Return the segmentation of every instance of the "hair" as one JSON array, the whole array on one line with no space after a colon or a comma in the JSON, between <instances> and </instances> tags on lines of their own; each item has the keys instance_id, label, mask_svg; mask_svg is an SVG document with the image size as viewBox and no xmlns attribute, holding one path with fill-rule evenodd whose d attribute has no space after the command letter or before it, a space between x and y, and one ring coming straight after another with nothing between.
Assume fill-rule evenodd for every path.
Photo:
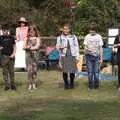
<instances>
[{"instance_id":1,"label":"hair","mask_svg":"<svg viewBox=\"0 0 120 120\"><path fill-rule=\"evenodd\" d=\"M35 25L31 25L28 29L28 33L27 37L31 37L30 36L29 32L32 30L35 31L35 37L39 37L39 33Z\"/></svg>"},{"instance_id":2,"label":"hair","mask_svg":"<svg viewBox=\"0 0 120 120\"><path fill-rule=\"evenodd\" d=\"M88 31L93 30L91 31L96 31L97 33L98 30L97 25L92 23L92 24L89 25L88 30Z\"/></svg>"},{"instance_id":3,"label":"hair","mask_svg":"<svg viewBox=\"0 0 120 120\"><path fill-rule=\"evenodd\" d=\"M19 24L24 23L26 27L27 26L29 25L28 22L26 22L18 21L17 26L20 27L21 25Z\"/></svg>"},{"instance_id":4,"label":"hair","mask_svg":"<svg viewBox=\"0 0 120 120\"><path fill-rule=\"evenodd\" d=\"M68 23L63 25L65 26L63 27L68 27L70 29L70 33L72 33L72 25L71 25Z\"/></svg>"}]
</instances>

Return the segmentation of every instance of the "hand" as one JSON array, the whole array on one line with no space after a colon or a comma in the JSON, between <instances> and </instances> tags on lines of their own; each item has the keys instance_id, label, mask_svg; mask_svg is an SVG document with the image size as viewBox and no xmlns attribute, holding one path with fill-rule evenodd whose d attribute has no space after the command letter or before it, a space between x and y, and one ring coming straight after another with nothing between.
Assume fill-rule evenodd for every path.
<instances>
[{"instance_id":1,"label":"hand","mask_svg":"<svg viewBox=\"0 0 120 120\"><path fill-rule=\"evenodd\" d=\"M16 40L16 42L19 42L21 40Z\"/></svg>"},{"instance_id":2,"label":"hand","mask_svg":"<svg viewBox=\"0 0 120 120\"><path fill-rule=\"evenodd\" d=\"M99 60L99 63L102 64L103 62L103 60Z\"/></svg>"},{"instance_id":3,"label":"hand","mask_svg":"<svg viewBox=\"0 0 120 120\"><path fill-rule=\"evenodd\" d=\"M8 57L13 58L15 57L15 54L12 54Z\"/></svg>"},{"instance_id":4,"label":"hand","mask_svg":"<svg viewBox=\"0 0 120 120\"><path fill-rule=\"evenodd\" d=\"M77 63L75 64L79 63L79 61L77 58L75 62Z\"/></svg>"},{"instance_id":5,"label":"hand","mask_svg":"<svg viewBox=\"0 0 120 120\"><path fill-rule=\"evenodd\" d=\"M60 45L59 49L63 49L67 47L61 46Z\"/></svg>"},{"instance_id":6,"label":"hand","mask_svg":"<svg viewBox=\"0 0 120 120\"><path fill-rule=\"evenodd\" d=\"M63 68L62 64L60 63L59 62L58 68L61 69Z\"/></svg>"},{"instance_id":7,"label":"hand","mask_svg":"<svg viewBox=\"0 0 120 120\"><path fill-rule=\"evenodd\" d=\"M86 48L87 51L91 52L94 51L90 48Z\"/></svg>"},{"instance_id":8,"label":"hand","mask_svg":"<svg viewBox=\"0 0 120 120\"><path fill-rule=\"evenodd\" d=\"M4 47L0 47L0 50L4 49L2 48Z\"/></svg>"},{"instance_id":9,"label":"hand","mask_svg":"<svg viewBox=\"0 0 120 120\"><path fill-rule=\"evenodd\" d=\"M23 49L28 50L30 50L31 46L27 45L28 46L24 46Z\"/></svg>"},{"instance_id":10,"label":"hand","mask_svg":"<svg viewBox=\"0 0 120 120\"><path fill-rule=\"evenodd\" d=\"M119 44L115 44L114 47L120 47L120 42Z\"/></svg>"}]
</instances>

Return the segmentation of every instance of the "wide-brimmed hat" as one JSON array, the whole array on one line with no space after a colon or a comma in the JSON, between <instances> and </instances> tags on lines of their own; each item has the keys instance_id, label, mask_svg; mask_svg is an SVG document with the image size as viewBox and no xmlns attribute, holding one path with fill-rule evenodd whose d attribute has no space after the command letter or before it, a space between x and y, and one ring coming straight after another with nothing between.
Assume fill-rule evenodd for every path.
<instances>
[{"instance_id":1,"label":"wide-brimmed hat","mask_svg":"<svg viewBox=\"0 0 120 120\"><path fill-rule=\"evenodd\" d=\"M23 17L22 17L17 21L20 22L28 23L28 21Z\"/></svg>"}]
</instances>

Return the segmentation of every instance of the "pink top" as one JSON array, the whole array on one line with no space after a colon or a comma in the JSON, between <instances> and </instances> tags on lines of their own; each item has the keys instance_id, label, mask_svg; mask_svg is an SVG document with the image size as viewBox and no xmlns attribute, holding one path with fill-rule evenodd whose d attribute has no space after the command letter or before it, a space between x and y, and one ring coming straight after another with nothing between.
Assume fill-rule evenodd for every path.
<instances>
[{"instance_id":1,"label":"pink top","mask_svg":"<svg viewBox=\"0 0 120 120\"><path fill-rule=\"evenodd\" d=\"M17 27L16 30L16 40L18 40L22 41L27 37L28 27Z\"/></svg>"}]
</instances>

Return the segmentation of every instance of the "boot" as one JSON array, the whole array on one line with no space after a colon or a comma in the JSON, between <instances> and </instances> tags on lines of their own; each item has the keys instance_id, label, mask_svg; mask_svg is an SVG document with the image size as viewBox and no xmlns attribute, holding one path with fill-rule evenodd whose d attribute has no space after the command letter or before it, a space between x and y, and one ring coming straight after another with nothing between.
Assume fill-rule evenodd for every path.
<instances>
[{"instance_id":1,"label":"boot","mask_svg":"<svg viewBox=\"0 0 120 120\"><path fill-rule=\"evenodd\" d=\"M11 85L11 90L16 90L16 86L15 85Z\"/></svg>"},{"instance_id":2,"label":"boot","mask_svg":"<svg viewBox=\"0 0 120 120\"><path fill-rule=\"evenodd\" d=\"M69 89L68 76L68 74L67 73L63 73L64 86L64 89Z\"/></svg>"},{"instance_id":3,"label":"boot","mask_svg":"<svg viewBox=\"0 0 120 120\"><path fill-rule=\"evenodd\" d=\"M70 73L70 89L73 89L74 87L74 83L75 73Z\"/></svg>"}]
</instances>

